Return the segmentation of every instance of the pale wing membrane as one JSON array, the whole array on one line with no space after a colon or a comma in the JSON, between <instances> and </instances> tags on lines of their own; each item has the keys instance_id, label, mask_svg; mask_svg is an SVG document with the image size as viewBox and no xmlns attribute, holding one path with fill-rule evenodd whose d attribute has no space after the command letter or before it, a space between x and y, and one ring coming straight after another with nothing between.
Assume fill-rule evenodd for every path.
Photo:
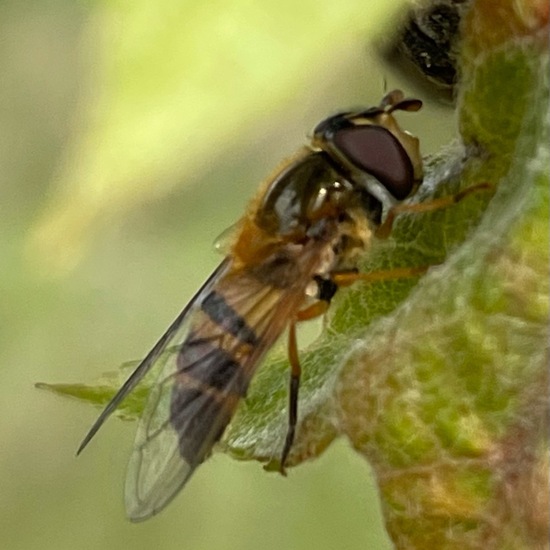
<instances>
[{"instance_id":1,"label":"pale wing membrane","mask_svg":"<svg viewBox=\"0 0 550 550\"><path fill-rule=\"evenodd\" d=\"M195 295L185 307L163 335L118 391L105 408L90 429L77 450L77 455L81 453L104 423L126 397L139 383L150 370L160 365L163 360L165 352L168 348L182 342L186 335L187 331L186 321L188 321L194 309L199 305L202 298L209 290L215 282L227 269L229 265L229 261L226 257L205 282Z\"/></svg>"},{"instance_id":2,"label":"pale wing membrane","mask_svg":"<svg viewBox=\"0 0 550 550\"><path fill-rule=\"evenodd\" d=\"M200 310L196 310L190 325L188 334L180 349L169 357L151 393L145 410L139 425L126 483L126 505L128 516L135 521L146 519L166 506L184 485L198 465L207 457L229 422L240 398L244 396L251 376L266 352L283 331L290 317L300 307L306 282L300 281L286 289L267 286L252 276L229 271L215 282L202 297Z\"/></svg>"}]
</instances>

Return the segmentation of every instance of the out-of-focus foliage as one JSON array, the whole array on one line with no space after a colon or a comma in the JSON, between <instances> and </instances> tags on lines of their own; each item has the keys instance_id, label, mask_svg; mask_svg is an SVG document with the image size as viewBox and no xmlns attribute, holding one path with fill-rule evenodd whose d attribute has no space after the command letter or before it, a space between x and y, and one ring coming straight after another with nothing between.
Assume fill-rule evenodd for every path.
<instances>
[{"instance_id":1,"label":"out-of-focus foliage","mask_svg":"<svg viewBox=\"0 0 550 550\"><path fill-rule=\"evenodd\" d=\"M84 38L92 56L93 75L100 83L81 95L80 131L67 149L55 186L55 192L29 236L27 251L54 272L62 272L73 267L81 259L91 227L123 216L137 205L163 197L172 191L196 180L195 174L204 170L206 158L242 141L255 123L263 125L272 113L312 83L304 79L304 67L318 65L319 44L323 43L329 58L358 37L383 6L374 2L367 10L359 0L348 0L339 3L307 0L298 6L290 2L263 2L255 4L239 1L211 3L164 0L157 2L139 0L131 3L108 2L99 5Z\"/></svg>"}]
</instances>

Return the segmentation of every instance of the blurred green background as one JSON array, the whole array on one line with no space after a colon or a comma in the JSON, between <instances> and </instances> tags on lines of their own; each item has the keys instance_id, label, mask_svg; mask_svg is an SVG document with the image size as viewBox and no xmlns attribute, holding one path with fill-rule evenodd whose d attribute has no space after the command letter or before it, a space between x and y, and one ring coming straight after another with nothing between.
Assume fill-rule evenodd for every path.
<instances>
[{"instance_id":1,"label":"blurred green background","mask_svg":"<svg viewBox=\"0 0 550 550\"><path fill-rule=\"evenodd\" d=\"M158 517L138 526L125 521L122 493L126 462L133 440L133 426L115 419L109 422L82 456L75 459L75 451L98 411L35 389L34 382L85 382L147 352L219 259L211 246L216 237L240 216L248 197L279 162L303 143L307 132L323 117L344 108L377 103L386 88L403 87L412 95L417 91L383 63L370 43L384 38L387 21L399 15L402 3L374 2L316 0L298 3L278 0L198 2L189 1L79 2L56 0L49 2L0 1L0 292L0 548L5 549L212 549L389 548L368 466L342 441L332 446L321 459L290 471L288 478L265 473L257 463L237 463L218 453L199 470L182 495ZM426 152L452 135L451 115L443 105L427 105L423 116L407 119L406 127L420 136ZM442 132L427 131L428 120L436 120Z\"/></svg>"}]
</instances>

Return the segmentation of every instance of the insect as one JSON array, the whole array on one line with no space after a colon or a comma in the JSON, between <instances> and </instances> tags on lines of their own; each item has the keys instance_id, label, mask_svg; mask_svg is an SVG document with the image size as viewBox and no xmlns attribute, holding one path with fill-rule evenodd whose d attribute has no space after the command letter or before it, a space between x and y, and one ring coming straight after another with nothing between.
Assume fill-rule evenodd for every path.
<instances>
[{"instance_id":1,"label":"insect","mask_svg":"<svg viewBox=\"0 0 550 550\"><path fill-rule=\"evenodd\" d=\"M287 164L264 183L236 228L228 255L215 270L98 417L79 448L80 454L107 418L152 368L160 369L139 423L124 490L128 518L137 522L156 514L174 498L223 434L262 359L284 331L288 330L288 355L291 368L287 434L280 461L282 473L292 446L297 419L300 370L296 332L296 323L324 314L338 288L375 275L357 273L356 262L375 236L387 237L396 214L403 211L427 211L455 202L457 196L441 203L410 205L399 203L412 194L423 177L418 139L400 129L393 115L395 111L417 111L423 105L419 99L407 99L398 89L386 95L378 107L335 115L316 125L310 144L300 150ZM407 268L392 270L391 277L408 276L422 271Z\"/></svg>"}]
</instances>

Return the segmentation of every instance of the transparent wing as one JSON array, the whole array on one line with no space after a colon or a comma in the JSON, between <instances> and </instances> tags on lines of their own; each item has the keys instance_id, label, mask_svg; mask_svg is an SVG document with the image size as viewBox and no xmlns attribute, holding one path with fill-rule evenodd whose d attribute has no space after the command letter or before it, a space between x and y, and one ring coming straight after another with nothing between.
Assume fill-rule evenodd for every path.
<instances>
[{"instance_id":1,"label":"transparent wing","mask_svg":"<svg viewBox=\"0 0 550 550\"><path fill-rule=\"evenodd\" d=\"M186 332L186 322L195 308L199 305L200 301L214 283L228 268L229 261L226 257L198 291L139 365L108 404L92 426L77 450L77 455L81 453L104 423L126 397L152 368L157 365L163 354L168 347L182 341Z\"/></svg>"},{"instance_id":2,"label":"transparent wing","mask_svg":"<svg viewBox=\"0 0 550 550\"><path fill-rule=\"evenodd\" d=\"M145 410L139 424L126 482L125 495L127 514L132 521L144 520L158 512L170 502L183 486L197 467L209 454L229 422L241 397L245 394L251 377L262 358L284 329L290 317L301 305L308 278L286 288L267 286L246 273L227 270L201 293L200 309L195 310L185 339L177 351L168 355L159 377L151 391Z\"/></svg>"}]
</instances>

